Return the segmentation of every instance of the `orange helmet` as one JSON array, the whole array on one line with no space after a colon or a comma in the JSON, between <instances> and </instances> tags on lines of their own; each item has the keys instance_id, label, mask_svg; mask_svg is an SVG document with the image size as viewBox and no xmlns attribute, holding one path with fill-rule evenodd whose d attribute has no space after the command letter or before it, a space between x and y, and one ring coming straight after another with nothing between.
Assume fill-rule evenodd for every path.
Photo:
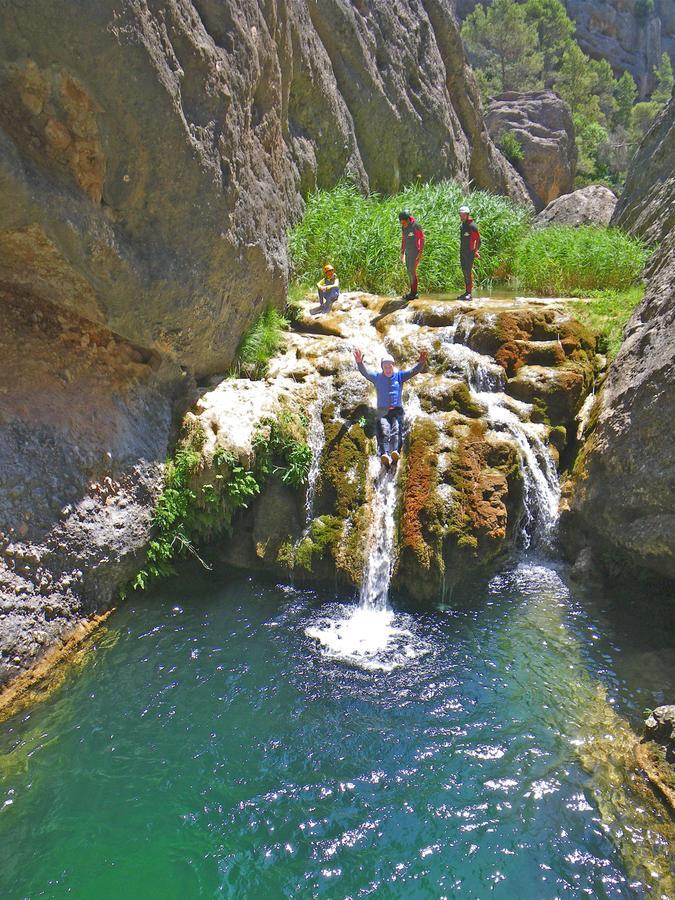
<instances>
[{"instance_id":1,"label":"orange helmet","mask_svg":"<svg viewBox=\"0 0 675 900\"><path fill-rule=\"evenodd\" d=\"M328 264L324 265L323 270L326 275L327 275L331 274L335 272L334 266L333 265L328 263Z\"/></svg>"}]
</instances>

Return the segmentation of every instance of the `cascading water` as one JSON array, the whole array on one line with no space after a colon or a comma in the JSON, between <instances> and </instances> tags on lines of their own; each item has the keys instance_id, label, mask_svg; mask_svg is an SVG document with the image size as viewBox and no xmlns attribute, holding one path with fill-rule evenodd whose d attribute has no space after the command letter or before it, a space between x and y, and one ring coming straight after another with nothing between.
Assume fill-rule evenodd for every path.
<instances>
[{"instance_id":1,"label":"cascading water","mask_svg":"<svg viewBox=\"0 0 675 900\"><path fill-rule=\"evenodd\" d=\"M522 531L523 545L528 548L533 539L546 540L551 534L557 522L560 496L560 489L557 471L549 450L542 439L543 426L522 420L515 410L529 411L529 406L502 395L476 392L475 397L486 405L488 421L496 428L506 430L517 444L524 490L523 502L525 516Z\"/></svg>"},{"instance_id":2,"label":"cascading water","mask_svg":"<svg viewBox=\"0 0 675 900\"><path fill-rule=\"evenodd\" d=\"M308 479L305 503L305 534L313 517L314 501L316 489L316 484L320 468L321 455L325 441L325 434L322 416L322 411L328 395L327 387L323 386L319 388L316 399L312 405L309 417L307 433L307 443L312 453L312 457L308 473Z\"/></svg>"},{"instance_id":3,"label":"cascading water","mask_svg":"<svg viewBox=\"0 0 675 900\"><path fill-rule=\"evenodd\" d=\"M337 604L306 629L307 635L317 640L327 656L348 662L368 670L389 671L416 659L428 651L425 643L415 636L413 620L408 615L394 612L389 605L388 595L394 562L398 468L383 469L378 457L374 456L369 461L368 471L370 488L369 508L370 514L363 573L358 605ZM413 395L408 399L406 421L407 428L420 410L419 398Z\"/></svg>"},{"instance_id":4,"label":"cascading water","mask_svg":"<svg viewBox=\"0 0 675 900\"><path fill-rule=\"evenodd\" d=\"M504 392L506 377L503 369L489 358L455 341L468 341L474 322L468 317L460 315L447 330L442 341L448 364L464 377L473 398L486 408L486 419L495 430L506 431L517 445L524 490L524 518L521 534L523 545L528 548L533 540L545 540L549 538L557 522L560 492L557 470L551 454L543 440L544 427L527 420L532 407L509 397Z\"/></svg>"}]
</instances>

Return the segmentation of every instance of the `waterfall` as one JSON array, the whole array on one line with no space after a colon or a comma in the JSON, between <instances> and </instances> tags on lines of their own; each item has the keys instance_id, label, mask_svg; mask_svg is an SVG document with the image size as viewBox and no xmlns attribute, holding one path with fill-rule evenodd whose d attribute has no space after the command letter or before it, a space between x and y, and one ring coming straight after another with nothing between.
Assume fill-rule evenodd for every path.
<instances>
[{"instance_id":1,"label":"waterfall","mask_svg":"<svg viewBox=\"0 0 675 900\"><path fill-rule=\"evenodd\" d=\"M548 539L557 523L560 492L557 470L550 452L543 441L544 427L528 421L531 407L507 396L504 392L506 377L503 368L490 358L476 352L456 340L467 340L474 322L469 317L461 316L447 330L443 338L444 355L454 370L464 378L474 399L486 407L488 423L498 431L506 431L517 446L523 484L524 520L520 535L524 546L528 547L534 539Z\"/></svg>"},{"instance_id":2,"label":"waterfall","mask_svg":"<svg viewBox=\"0 0 675 900\"><path fill-rule=\"evenodd\" d=\"M360 591L360 607L378 610L386 609L388 605L388 591L392 572L395 534L397 470L381 470L379 460L376 456L369 461L369 474L374 483L370 507L371 512L366 549L366 559Z\"/></svg>"},{"instance_id":3,"label":"waterfall","mask_svg":"<svg viewBox=\"0 0 675 900\"><path fill-rule=\"evenodd\" d=\"M307 432L307 443L310 448L312 455L308 476L307 490L305 501L305 528L304 537L312 520L317 479L320 469L321 456L325 441L325 434L322 416L322 411L327 398L327 389L323 384L319 389L317 396L311 407Z\"/></svg>"},{"instance_id":4,"label":"waterfall","mask_svg":"<svg viewBox=\"0 0 675 900\"><path fill-rule=\"evenodd\" d=\"M521 533L524 545L528 547L534 538L547 539L551 534L557 521L560 496L560 489L557 471L549 450L542 439L543 426L522 420L516 411L525 414L529 409L528 405L512 399L503 394L477 393L475 397L487 407L487 419L493 427L507 431L517 445L524 491L523 499L525 516Z\"/></svg>"}]
</instances>

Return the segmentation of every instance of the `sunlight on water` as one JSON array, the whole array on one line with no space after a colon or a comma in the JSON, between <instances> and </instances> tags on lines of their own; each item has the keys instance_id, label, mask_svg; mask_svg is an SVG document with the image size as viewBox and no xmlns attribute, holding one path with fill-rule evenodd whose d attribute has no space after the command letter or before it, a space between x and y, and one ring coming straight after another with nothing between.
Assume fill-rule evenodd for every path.
<instances>
[{"instance_id":1,"label":"sunlight on water","mask_svg":"<svg viewBox=\"0 0 675 900\"><path fill-rule=\"evenodd\" d=\"M389 671L410 664L429 651L429 647L414 633L414 620L410 616L395 613L389 608L378 608L363 606L346 606L336 604L323 612L320 617L305 629L306 635L317 641L323 654L330 658L342 661L370 671Z\"/></svg>"}]
</instances>

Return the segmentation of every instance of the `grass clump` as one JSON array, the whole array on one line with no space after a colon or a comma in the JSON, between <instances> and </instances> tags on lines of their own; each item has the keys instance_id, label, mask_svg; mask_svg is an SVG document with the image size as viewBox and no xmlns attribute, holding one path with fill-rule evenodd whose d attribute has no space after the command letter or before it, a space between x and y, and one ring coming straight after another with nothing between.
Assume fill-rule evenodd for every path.
<instances>
[{"instance_id":1,"label":"grass clump","mask_svg":"<svg viewBox=\"0 0 675 900\"><path fill-rule=\"evenodd\" d=\"M289 321L276 309L270 306L264 310L242 337L237 353L237 358L234 368L235 374L253 379L259 379L265 376L269 361L284 345L284 333L289 327Z\"/></svg>"},{"instance_id":2,"label":"grass clump","mask_svg":"<svg viewBox=\"0 0 675 900\"><path fill-rule=\"evenodd\" d=\"M307 483L309 471L312 460L312 450L306 442L308 420L305 412L282 408L277 418L266 417L261 420L253 441L256 457L256 470L263 480L272 475L277 476L286 485L299 487Z\"/></svg>"},{"instance_id":3,"label":"grass clump","mask_svg":"<svg viewBox=\"0 0 675 900\"><path fill-rule=\"evenodd\" d=\"M599 333L598 348L599 352L606 354L611 361L618 352L622 342L624 329L634 310L644 295L644 287L640 285L621 291L613 290L596 291L590 292L589 302L568 304L569 312L579 321Z\"/></svg>"},{"instance_id":4,"label":"grass clump","mask_svg":"<svg viewBox=\"0 0 675 900\"><path fill-rule=\"evenodd\" d=\"M474 192L468 197L462 186L450 180L438 184L422 183L411 185L398 194L388 197L374 193L364 197L352 183L342 182L330 190L319 190L309 195L302 221L290 232L289 239L295 280L303 285L315 282L323 264L329 260L335 265L343 289L369 291L382 294L401 292L408 284L405 268L400 261L401 231L397 214L403 209L409 209L425 231L426 243L419 269L420 284L425 291L446 293L464 285L459 262L459 206L468 201L479 225L484 244L475 268L477 278L503 280L511 274L511 264L516 248L529 224L529 212L506 198L481 191Z\"/></svg>"},{"instance_id":5,"label":"grass clump","mask_svg":"<svg viewBox=\"0 0 675 900\"><path fill-rule=\"evenodd\" d=\"M540 295L573 296L589 290L623 290L636 283L649 252L643 243L617 229L594 226L553 226L546 228L533 230L522 240L516 252L515 273L522 288Z\"/></svg>"},{"instance_id":6,"label":"grass clump","mask_svg":"<svg viewBox=\"0 0 675 900\"><path fill-rule=\"evenodd\" d=\"M145 589L151 581L174 573L173 559L190 554L199 557L194 543L230 530L234 511L245 506L259 492L260 486L254 475L239 463L231 453L222 449L217 450L211 461L212 476L209 482L200 485L199 480L205 464L201 451L193 436L188 444L177 451L173 459L167 460L164 487L156 506L153 517L155 535L148 545L145 566L136 576L132 584L133 589Z\"/></svg>"}]
</instances>

